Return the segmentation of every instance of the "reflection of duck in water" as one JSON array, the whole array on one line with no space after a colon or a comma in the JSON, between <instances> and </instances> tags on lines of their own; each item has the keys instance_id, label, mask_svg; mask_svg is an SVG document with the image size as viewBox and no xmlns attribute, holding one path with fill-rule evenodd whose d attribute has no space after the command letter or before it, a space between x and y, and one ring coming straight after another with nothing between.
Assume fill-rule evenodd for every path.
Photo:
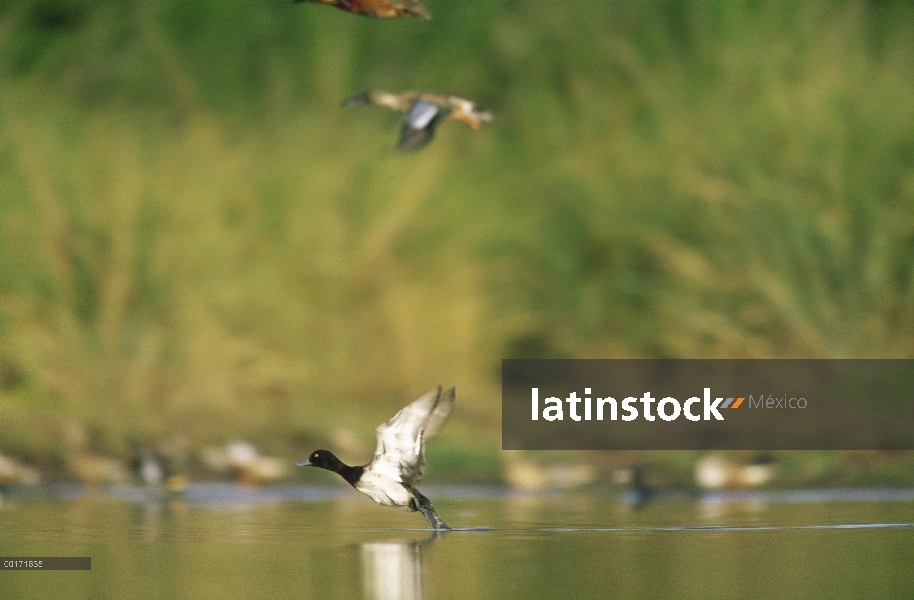
<instances>
[{"instance_id":1,"label":"reflection of duck in water","mask_svg":"<svg viewBox=\"0 0 914 600\"><path fill-rule=\"evenodd\" d=\"M432 138L439 124L446 120L459 120L476 130L481 123L490 121L494 118L491 113L482 109L472 101L462 98L445 94L413 91L400 94L393 94L381 91L369 91L343 102L343 106L352 106L364 104L384 106L406 114L406 116L397 149L402 150L418 149L428 143Z\"/></svg>"},{"instance_id":2,"label":"reflection of duck in water","mask_svg":"<svg viewBox=\"0 0 914 600\"><path fill-rule=\"evenodd\" d=\"M295 4L307 1L315 3L332 5L342 10L353 13L381 19L415 17L426 20L431 20L431 15L426 7L418 0L405 0L401 1L387 0L294 0Z\"/></svg>"},{"instance_id":3,"label":"reflection of duck in water","mask_svg":"<svg viewBox=\"0 0 914 600\"><path fill-rule=\"evenodd\" d=\"M414 487L420 480L425 462L424 455L425 443L438 432L452 411L455 399L455 389L451 388L442 394L441 385L425 394L401 410L392 418L377 428L377 446L373 460L362 466L349 466L343 463L332 453L326 450L315 450L306 461L298 462L296 466L314 466L338 473L358 491L366 495L378 504L406 511L420 511L435 530L450 529L436 513L429 500Z\"/></svg>"},{"instance_id":4,"label":"reflection of duck in water","mask_svg":"<svg viewBox=\"0 0 914 600\"><path fill-rule=\"evenodd\" d=\"M361 555L363 586L365 597L374 600L403 599L422 599L422 561L421 550L422 542L392 541L370 542L361 544Z\"/></svg>"}]
</instances>

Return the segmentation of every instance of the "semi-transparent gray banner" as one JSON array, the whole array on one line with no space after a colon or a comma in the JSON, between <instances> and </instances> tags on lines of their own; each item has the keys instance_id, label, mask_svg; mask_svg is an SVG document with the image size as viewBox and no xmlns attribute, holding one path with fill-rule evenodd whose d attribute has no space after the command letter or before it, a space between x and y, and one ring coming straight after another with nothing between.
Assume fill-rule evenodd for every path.
<instances>
[{"instance_id":1,"label":"semi-transparent gray banner","mask_svg":"<svg viewBox=\"0 0 914 600\"><path fill-rule=\"evenodd\" d=\"M0 570L91 570L91 557L0 557Z\"/></svg>"},{"instance_id":2,"label":"semi-transparent gray banner","mask_svg":"<svg viewBox=\"0 0 914 600\"><path fill-rule=\"evenodd\" d=\"M544 360L506 359L502 363L503 449L635 449L698 450L729 449L775 450L876 449L914 449L914 360L728 360L548 359Z\"/></svg>"}]
</instances>

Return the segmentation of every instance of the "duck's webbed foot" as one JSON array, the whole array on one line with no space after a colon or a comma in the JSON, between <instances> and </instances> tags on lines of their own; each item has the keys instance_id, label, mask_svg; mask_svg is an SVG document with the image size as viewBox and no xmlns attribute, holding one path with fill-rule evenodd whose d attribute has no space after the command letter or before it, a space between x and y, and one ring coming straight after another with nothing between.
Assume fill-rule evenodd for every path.
<instances>
[{"instance_id":1,"label":"duck's webbed foot","mask_svg":"<svg viewBox=\"0 0 914 600\"><path fill-rule=\"evenodd\" d=\"M442 530L445 531L452 529L437 515L428 498L417 491L413 490L414 497L413 502L415 509L421 512L436 531Z\"/></svg>"}]
</instances>

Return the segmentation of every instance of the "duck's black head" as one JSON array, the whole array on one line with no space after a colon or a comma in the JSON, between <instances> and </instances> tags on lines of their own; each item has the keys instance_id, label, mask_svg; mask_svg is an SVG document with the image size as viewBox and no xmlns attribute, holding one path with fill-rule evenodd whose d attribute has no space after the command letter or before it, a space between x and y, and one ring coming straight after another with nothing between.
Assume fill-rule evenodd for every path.
<instances>
[{"instance_id":1,"label":"duck's black head","mask_svg":"<svg viewBox=\"0 0 914 600\"><path fill-rule=\"evenodd\" d=\"M296 466L311 466L321 468L335 472L339 472L341 467L345 466L332 452L320 449L313 452L307 460L296 463Z\"/></svg>"},{"instance_id":2,"label":"duck's black head","mask_svg":"<svg viewBox=\"0 0 914 600\"><path fill-rule=\"evenodd\" d=\"M360 477L364 469L360 466L356 467L348 466L337 458L332 452L323 449L312 452L307 460L295 463L298 466L310 466L317 467L340 474L349 483L354 486Z\"/></svg>"}]
</instances>

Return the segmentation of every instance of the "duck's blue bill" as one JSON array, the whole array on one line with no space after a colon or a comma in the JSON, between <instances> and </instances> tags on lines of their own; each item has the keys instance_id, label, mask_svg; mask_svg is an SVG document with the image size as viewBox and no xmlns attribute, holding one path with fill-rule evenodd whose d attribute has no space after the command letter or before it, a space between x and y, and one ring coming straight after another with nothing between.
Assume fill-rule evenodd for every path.
<instances>
[{"instance_id":1,"label":"duck's blue bill","mask_svg":"<svg viewBox=\"0 0 914 600\"><path fill-rule=\"evenodd\" d=\"M305 461L297 462L296 461L295 466L311 466L311 464L309 460L303 460Z\"/></svg>"}]
</instances>

